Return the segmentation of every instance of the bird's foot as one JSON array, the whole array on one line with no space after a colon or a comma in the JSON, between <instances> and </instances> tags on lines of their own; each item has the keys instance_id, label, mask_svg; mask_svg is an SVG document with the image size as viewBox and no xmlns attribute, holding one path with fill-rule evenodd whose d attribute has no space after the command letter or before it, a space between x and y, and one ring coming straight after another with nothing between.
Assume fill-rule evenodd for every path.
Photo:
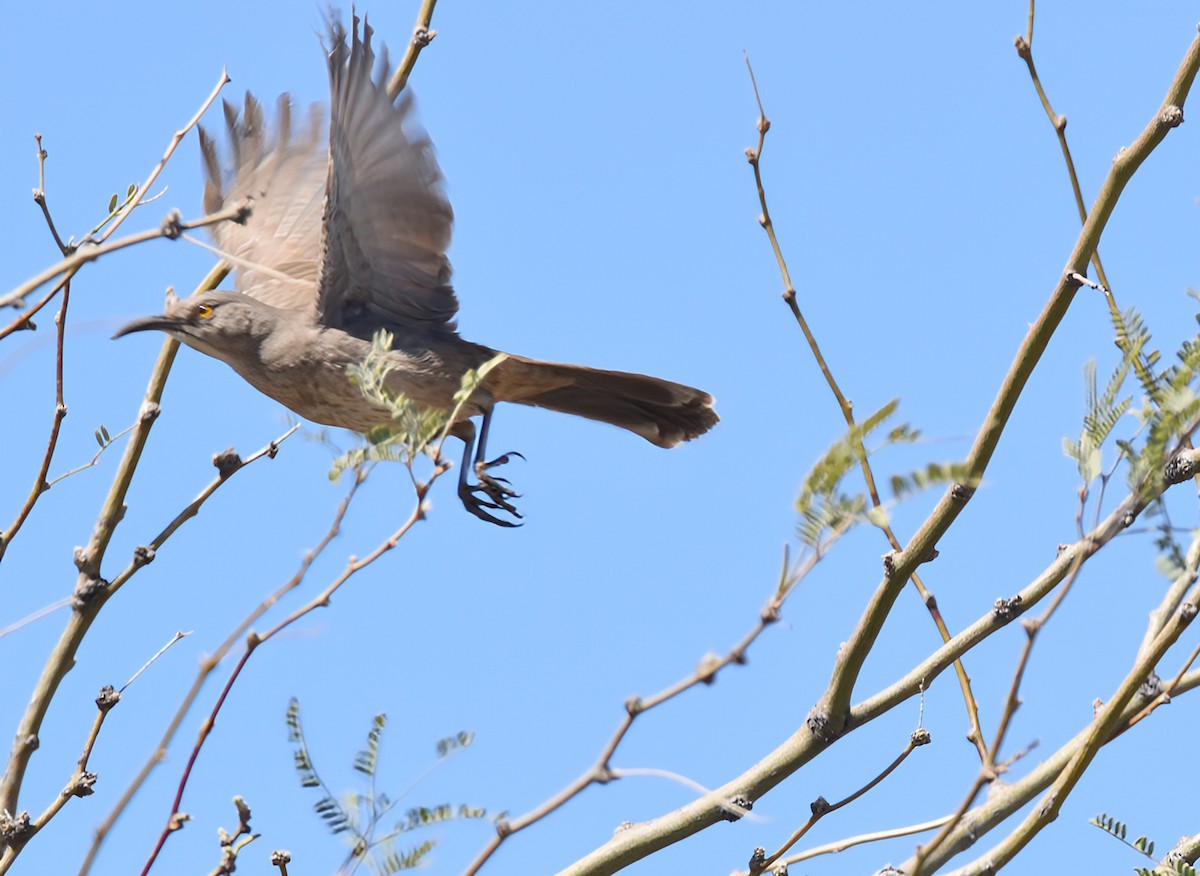
<instances>
[{"instance_id":1,"label":"bird's foot","mask_svg":"<svg viewBox=\"0 0 1200 876\"><path fill-rule=\"evenodd\" d=\"M459 482L458 492L460 499L468 511L480 519L503 527L514 527L522 525L490 514L488 509L502 511L520 519L522 516L510 500L521 497L512 489L509 480L489 475L488 470L508 463L513 456L524 459L520 453L509 452L489 462L481 460L473 464L477 483L471 484L464 478Z\"/></svg>"}]
</instances>

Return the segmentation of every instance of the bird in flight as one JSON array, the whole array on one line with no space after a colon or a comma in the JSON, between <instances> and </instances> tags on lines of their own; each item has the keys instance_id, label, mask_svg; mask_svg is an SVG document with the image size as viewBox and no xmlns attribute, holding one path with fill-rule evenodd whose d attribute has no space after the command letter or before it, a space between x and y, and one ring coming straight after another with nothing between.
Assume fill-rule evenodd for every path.
<instances>
[{"instance_id":1,"label":"bird in flight","mask_svg":"<svg viewBox=\"0 0 1200 876\"><path fill-rule=\"evenodd\" d=\"M458 305L447 257L453 216L430 138L415 122L412 95L407 87L395 101L388 95L386 50L376 78L371 27L354 18L349 44L342 24L330 22L328 64L332 100L327 118L319 106L294 126L288 96L280 97L276 125L269 131L261 104L248 92L243 111L224 105L233 173L224 173L216 145L202 128L200 134L207 177L203 205L210 214L250 198L253 208L243 224L224 222L214 229L217 246L236 268L236 289L170 299L163 314L133 321L116 334L156 329L205 354L224 361L253 386L301 416L320 424L365 432L390 422L389 410L364 395L349 379L348 368L364 362L377 331L393 334L385 387L423 407L451 413L466 373L496 358L497 350L461 339L454 324ZM448 432L465 442L457 495L472 514L495 525L514 526L516 492L489 470L508 461L509 453L488 462L486 446L495 404L511 401L618 425L661 447L671 447L707 432L718 420L708 392L646 375L540 361L510 354L496 361L458 410Z\"/></svg>"}]
</instances>

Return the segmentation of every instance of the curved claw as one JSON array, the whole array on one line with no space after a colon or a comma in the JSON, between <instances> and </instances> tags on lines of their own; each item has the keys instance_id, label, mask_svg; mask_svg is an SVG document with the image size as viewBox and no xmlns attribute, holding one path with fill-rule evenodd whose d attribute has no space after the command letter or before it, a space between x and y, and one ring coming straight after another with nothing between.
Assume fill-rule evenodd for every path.
<instances>
[{"instance_id":1,"label":"curved claw","mask_svg":"<svg viewBox=\"0 0 1200 876\"><path fill-rule=\"evenodd\" d=\"M525 459L520 453L511 452L489 462L477 461L473 466L477 480L476 484L470 484L464 479L459 482L458 494L466 509L479 518L494 524L507 527L515 527L521 524L499 518L492 514L487 509L502 511L519 519L523 517L510 500L520 498L520 494L513 490L508 479L494 477L488 473L488 469L505 464L514 456Z\"/></svg>"},{"instance_id":2,"label":"curved claw","mask_svg":"<svg viewBox=\"0 0 1200 876\"><path fill-rule=\"evenodd\" d=\"M487 492L486 488L481 485L472 485L465 483L461 483L458 490L458 494L465 508L477 518L496 525L511 528L518 527L524 524L514 522L497 517L484 509L504 510L520 518L520 513L508 502L495 503L484 500L475 493L482 491Z\"/></svg>"}]
</instances>

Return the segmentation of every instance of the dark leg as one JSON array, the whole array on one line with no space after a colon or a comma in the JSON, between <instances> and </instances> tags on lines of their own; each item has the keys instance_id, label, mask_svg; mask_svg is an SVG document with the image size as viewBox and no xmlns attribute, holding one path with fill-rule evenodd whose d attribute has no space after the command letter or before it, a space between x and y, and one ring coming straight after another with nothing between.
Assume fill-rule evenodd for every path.
<instances>
[{"instance_id":1,"label":"dark leg","mask_svg":"<svg viewBox=\"0 0 1200 876\"><path fill-rule=\"evenodd\" d=\"M468 511L483 520L500 526L511 527L521 525L495 516L485 509L501 510L518 518L522 516L509 500L519 497L506 479L494 477L487 473L489 469L506 464L512 456L522 456L514 452L504 454L491 461L486 461L486 445L492 412L490 408L484 411L477 443L473 424L469 421L463 421L455 425L453 433L464 441L464 451L458 485L458 495ZM471 484L467 476L472 469L478 483Z\"/></svg>"}]
</instances>

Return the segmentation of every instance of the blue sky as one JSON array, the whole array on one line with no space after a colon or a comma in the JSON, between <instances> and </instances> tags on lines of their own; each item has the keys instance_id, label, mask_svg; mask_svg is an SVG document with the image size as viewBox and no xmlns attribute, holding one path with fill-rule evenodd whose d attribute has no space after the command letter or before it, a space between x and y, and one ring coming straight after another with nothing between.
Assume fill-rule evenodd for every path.
<instances>
[{"instance_id":1,"label":"blue sky","mask_svg":"<svg viewBox=\"0 0 1200 876\"><path fill-rule=\"evenodd\" d=\"M305 872L331 871L344 852L311 812L314 794L298 788L283 720L289 697L300 699L316 762L334 789L357 787L349 764L376 712L389 714L380 785L397 791L430 763L437 738L471 729L477 740L418 787L411 803L465 802L519 815L590 767L633 694L649 695L686 674L706 651L726 652L755 622L795 528L794 500L808 467L843 432L841 418L784 306L745 156L757 114L741 52L749 52L772 125L763 162L773 215L805 310L842 385L862 415L893 399L926 440L877 457L877 474L963 458L1022 337L1054 286L1079 228L1057 144L1011 42L1027 21L1023 4L846 5L786 3L444 3L412 81L457 210L453 258L464 337L520 354L655 374L710 390L723 422L706 437L667 453L613 428L524 408L500 409L490 446L525 454L510 470L528 523L515 532L487 526L461 511L448 478L435 489L430 519L320 611L255 655L220 717L183 804L194 820L168 843L158 873L216 865L215 827L233 825L232 794L246 797L263 838L246 852L259 873L271 848L287 847ZM44 134L48 201L61 230L80 236L104 214L109 194L143 178L228 66L233 102L249 87L268 102L285 90L300 104L326 98L322 10L312 3L18 4L6 11L13 43L0 84L0 195L6 290L57 257L29 190L37 183L33 132ZM130 688L95 748L96 796L72 802L24 854L17 872L63 872L79 866L91 831L151 747L199 663L323 534L346 487L328 482L329 449L299 436L228 483L107 606L61 690L28 777L22 805L39 811L66 780L91 722L96 689L126 679L178 629L194 631ZM982 487L924 572L952 629L961 629L1034 577L1075 533L1077 475L1060 442L1080 430L1084 362L1113 367L1112 330L1100 297L1080 293L1020 403ZM673 770L711 788L749 767L802 723L879 577L884 538L865 527L844 540L793 597L742 667L640 719L613 763ZM1195 30L1194 11L1063 2L1041 10L1034 42L1040 72L1067 129L1089 203L1115 155L1152 117ZM1149 536L1121 538L1091 564L1036 648L1007 751L1042 741L1017 775L1079 730L1128 667L1162 586ZM126 319L159 310L168 285L185 295L211 266L212 256L184 243L156 242L91 265L74 283L66 355L67 416L52 475L92 457L99 424L115 433L133 420L160 340L148 335L108 340ZM104 571L113 574L212 478L211 455L231 445L249 454L287 429L288 414L216 361L182 350ZM1100 246L1120 304L1141 309L1166 357L1194 332L1198 215L1195 130L1186 123L1153 155L1126 192ZM1110 748L1014 872L1140 861L1084 822L1106 810L1167 845L1197 826L1179 797L1144 775L1147 751L1182 759L1195 705L1185 696ZM813 797L839 798L859 787L898 753L919 718L912 702L853 735L754 807L760 820L715 828L630 869L640 873L741 868L755 846L775 847L805 818ZM948 674L930 689L922 717L935 739L877 791L819 825L810 844L951 812L975 775L960 695ZM0 569L0 628L68 594L76 581L71 548L86 541L120 454L116 447L96 466L47 492ZM505 845L488 866L492 873L554 872L602 843L621 822L646 820L691 800L688 789L657 778L630 778L587 793ZM53 407L53 319L0 343L4 433L3 526L20 505L41 457ZM374 472L338 539L310 573L304 599L398 526L414 502L404 471ZM202 713L197 711L104 850L95 873L139 869L162 821ZM856 701L891 682L938 642L917 597L905 593L866 667ZM9 734L66 616L59 612L4 638L0 728ZM967 660L990 736L1024 640L1014 625ZM155 227L172 206L198 217L202 175L192 133L159 180L166 191L122 229ZM490 836L486 823L439 828L435 872L458 873ZM802 872L872 871L911 852L910 838L808 863ZM417 4L393 3L366 9L380 39L401 53ZM895 510L897 532L911 535L937 497L929 494ZM1175 523L1190 528L1195 512L1182 487L1172 501Z\"/></svg>"}]
</instances>

